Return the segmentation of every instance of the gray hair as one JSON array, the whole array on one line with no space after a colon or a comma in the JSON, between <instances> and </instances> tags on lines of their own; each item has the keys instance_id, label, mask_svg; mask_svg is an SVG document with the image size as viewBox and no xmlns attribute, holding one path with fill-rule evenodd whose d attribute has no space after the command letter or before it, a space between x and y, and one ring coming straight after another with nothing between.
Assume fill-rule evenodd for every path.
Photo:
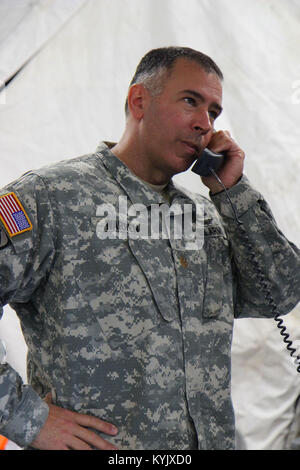
<instances>
[{"instance_id":1,"label":"gray hair","mask_svg":"<svg viewBox=\"0 0 300 470\"><path fill-rule=\"evenodd\" d=\"M180 58L185 58L197 63L208 73L213 72L223 81L223 75L220 69L210 57L199 51L185 47L165 47L151 50L143 57L138 65L130 84L129 88L134 84L141 83L146 87L152 96L157 96L162 92L165 79L168 73L170 74L175 63ZM125 112L127 116L129 112L128 107L128 97L125 104Z\"/></svg>"}]
</instances>

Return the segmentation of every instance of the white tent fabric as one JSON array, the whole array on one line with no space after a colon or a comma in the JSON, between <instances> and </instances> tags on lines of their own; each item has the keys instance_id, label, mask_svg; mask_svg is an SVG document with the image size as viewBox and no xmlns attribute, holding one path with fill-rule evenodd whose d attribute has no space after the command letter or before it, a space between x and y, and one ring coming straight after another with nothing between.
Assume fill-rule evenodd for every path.
<instances>
[{"instance_id":1,"label":"white tent fabric","mask_svg":"<svg viewBox=\"0 0 300 470\"><path fill-rule=\"evenodd\" d=\"M28 170L94 150L100 140L117 141L122 134L125 122L123 108L129 82L142 55L154 47L177 45L193 47L213 57L224 73L224 113L217 123L217 129L228 129L246 152L247 159L245 172L257 189L262 192L270 204L279 226L291 241L300 246L299 176L300 170L298 124L300 120L300 65L299 61L300 25L300 0L184 0L0 0L0 86L16 74L0 94L0 142L1 160L0 187ZM300 376L284 348L283 342L273 320L236 320L234 332L232 388L240 448L255 449L284 449L294 417L295 402L300 393ZM9 361L26 380L25 364L26 348L15 315L9 307L5 307L5 314L0 322L0 337L6 341ZM175 177L179 184L206 195L206 190L195 175L189 171ZM300 340L300 310L299 305L285 319L296 345Z\"/></svg>"},{"instance_id":2,"label":"white tent fabric","mask_svg":"<svg viewBox=\"0 0 300 470\"><path fill-rule=\"evenodd\" d=\"M0 79L5 82L10 78L30 60L43 46L72 16L84 4L86 0L74 0L70 1L50 0L45 0L41 1L37 0L1 0L0 7L0 55L1 59L0 68Z\"/></svg>"}]
</instances>

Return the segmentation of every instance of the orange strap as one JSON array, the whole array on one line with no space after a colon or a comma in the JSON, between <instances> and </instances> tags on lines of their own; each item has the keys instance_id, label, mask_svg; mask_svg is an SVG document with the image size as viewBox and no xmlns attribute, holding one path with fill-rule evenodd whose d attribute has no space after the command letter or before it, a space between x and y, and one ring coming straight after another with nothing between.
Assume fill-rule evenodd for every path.
<instances>
[{"instance_id":1,"label":"orange strap","mask_svg":"<svg viewBox=\"0 0 300 470\"><path fill-rule=\"evenodd\" d=\"M5 450L6 444L7 446L8 439L5 437L1 435L0 436L0 450Z\"/></svg>"}]
</instances>

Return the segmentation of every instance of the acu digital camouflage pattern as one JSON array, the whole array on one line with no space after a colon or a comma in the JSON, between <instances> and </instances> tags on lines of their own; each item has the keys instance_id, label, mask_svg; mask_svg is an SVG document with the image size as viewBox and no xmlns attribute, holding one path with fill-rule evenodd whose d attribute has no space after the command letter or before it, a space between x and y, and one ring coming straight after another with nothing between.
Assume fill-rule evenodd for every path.
<instances>
[{"instance_id":1,"label":"acu digital camouflage pattern","mask_svg":"<svg viewBox=\"0 0 300 470\"><path fill-rule=\"evenodd\" d=\"M128 196L129 203L156 204L165 202L168 196L170 203L191 203L189 195L169 184L163 195L154 191L135 177L110 151L105 144L101 144L97 153L66 161L26 175L3 190L1 195L11 190L17 194L33 225L33 231L15 237L0 250L0 296L2 305L11 304L18 314L28 346L28 376L31 387L22 385L19 376L7 365L2 365L0 383L0 432L22 446L29 445L47 417L47 407L41 398L51 391L54 404L79 412L92 414L116 425L120 431L116 437L103 436L121 449L234 449L234 417L230 395L230 356L233 316L271 317L270 311L248 259L238 227L225 194L221 193L211 198L223 218L223 226L213 204L200 196L191 196L204 206L204 247L197 251L185 250L185 241L114 239L101 240L96 236L97 207L104 202L117 206L119 196ZM229 191L233 205L248 231L257 258L272 285L272 292L280 312L287 313L296 305L300 297L299 252L278 230L262 196L251 187L244 176L241 181Z\"/></svg>"}]
</instances>

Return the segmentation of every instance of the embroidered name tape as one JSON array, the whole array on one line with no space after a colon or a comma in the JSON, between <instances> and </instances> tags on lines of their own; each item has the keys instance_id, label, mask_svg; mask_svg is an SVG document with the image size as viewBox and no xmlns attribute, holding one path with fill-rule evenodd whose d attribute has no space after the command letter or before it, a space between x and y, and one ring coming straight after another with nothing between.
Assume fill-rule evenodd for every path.
<instances>
[{"instance_id":1,"label":"embroidered name tape","mask_svg":"<svg viewBox=\"0 0 300 470\"><path fill-rule=\"evenodd\" d=\"M15 193L12 192L7 194L0 197L0 217L8 233L11 237L15 236L32 229L32 225L24 209Z\"/></svg>"}]
</instances>

